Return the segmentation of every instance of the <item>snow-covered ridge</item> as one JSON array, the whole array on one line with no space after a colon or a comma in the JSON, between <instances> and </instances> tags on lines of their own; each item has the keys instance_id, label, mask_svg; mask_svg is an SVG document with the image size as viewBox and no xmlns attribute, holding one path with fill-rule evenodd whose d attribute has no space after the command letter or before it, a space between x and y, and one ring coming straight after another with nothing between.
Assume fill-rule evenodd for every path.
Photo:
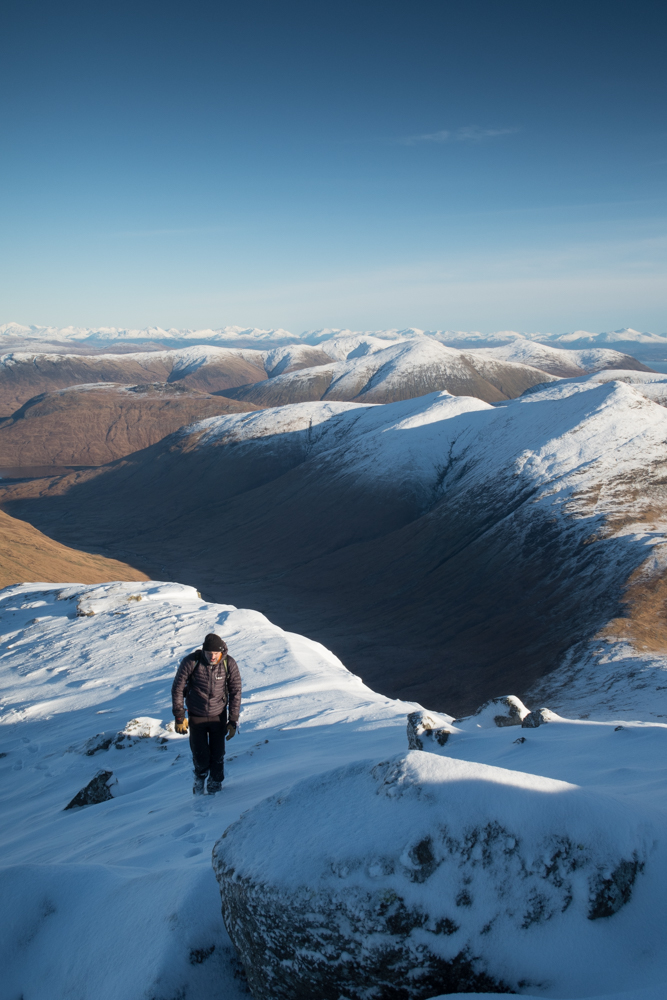
<instances>
[{"instance_id":1,"label":"snow-covered ridge","mask_svg":"<svg viewBox=\"0 0 667 1000\"><path fill-rule=\"evenodd\" d=\"M496 909L516 904L516 917L498 917L489 936L482 919L495 891L494 869L469 856L475 907L453 911L480 930L481 955L509 979L527 969L545 997L603 995L667 979L663 931L667 894L667 844L664 838L667 791L663 763L667 726L619 719L606 723L554 720L536 730L453 724L444 759L406 749L405 715L418 706L377 696L320 644L276 628L260 613L204 602L190 586L150 582L83 587L29 584L0 591L0 784L3 906L0 918L4 991L40 1000L213 996L222 991L227 1000L248 998L221 917L209 851L224 830L248 809L305 778L312 784L295 790L290 801L307 802L308 786L323 798L337 825L327 841L326 809L311 809L296 838L304 857L310 844L325 854L342 889L354 855L369 865L369 881L381 884L390 852L420 876L407 880L415 892L425 883L417 869L424 859L414 852L415 830L428 827L440 790L448 787L458 807L447 819L465 847L465 815L511 826L522 813L541 846L564 824L594 865L598 856L636 853L640 865L631 891L615 915L580 925L571 917L588 904L585 887L590 865L562 875L574 883L576 906L563 908L568 886L548 886L554 913L549 919L523 893L520 869ZM193 800L187 739L172 731L169 690L177 663L211 629L224 636L241 668L245 689L240 733L228 746L227 775L221 796ZM370 766L379 773L384 793L377 806L402 803L401 826L377 826L376 811L362 808ZM110 771L111 799L80 809L63 809L99 770ZM502 944L527 905L539 919L524 933L527 952ZM501 842L500 861L512 868L514 844ZM345 839L347 809L359 828L353 842ZM289 831L276 819L276 850ZM354 782L337 781L336 774L355 774ZM250 848L239 862L255 864ZM259 808L271 813L276 799ZM457 944L449 930L443 942Z\"/></svg>"},{"instance_id":2,"label":"snow-covered ridge","mask_svg":"<svg viewBox=\"0 0 667 1000\"><path fill-rule=\"evenodd\" d=\"M358 343L355 337L335 341L336 350L344 359L327 363L320 360L314 365L306 359L304 367L297 368L298 357L283 375L271 370L270 379L232 390L228 395L260 405L272 406L318 399L385 403L445 389L456 394L473 395L491 402L513 397L535 384L557 377L535 367L472 351L464 352L446 346L430 338L423 337L391 344L380 341ZM565 374L576 374L579 369L570 365ZM327 343L322 343L322 358L327 358Z\"/></svg>"},{"instance_id":3,"label":"snow-covered ridge","mask_svg":"<svg viewBox=\"0 0 667 1000\"><path fill-rule=\"evenodd\" d=\"M494 546L501 553L496 569L498 584L520 599L503 603L501 626L511 619L521 639L535 626L526 669L532 669L543 630L537 623L548 606L547 623L567 649L580 635L592 636L614 616L631 574L642 564L657 586L667 564L667 527L664 481L667 465L667 408L667 376L637 372L606 372L550 384L500 406L441 392L380 407L355 403L317 402L208 419L181 431L168 445L173 477L199 451L201 467L235 470L276 463L281 476L290 470L290 492L276 479L266 494L296 510L294 530L279 516L263 516L261 537L252 535L258 510L234 520L240 563L269 539L288 532L290 546L275 565L298 581L299 567L314 559L326 578L328 545L336 522L335 498L343 497L348 512L377 526L388 511L400 510L409 525L399 567L406 581L438 580L408 611L396 601L396 613L406 633L413 621L443 621L442 648L453 642L446 623L467 612L463 600L459 605L451 580L489 570L489 552ZM599 667L605 680L603 708L608 715L641 702L643 691L652 691L647 718L667 719L667 695L660 660L627 647ZM396 536L388 533L368 546L376 576L362 567L372 596L356 595L367 630L374 602L392 601L391 587L378 582L377 565L396 573ZM542 573L546 565L560 581L537 609L519 587L524 576ZM500 637L491 651L480 646L474 669L465 659L458 667L466 677L499 655ZM580 712L588 713L596 685L585 682L587 667L578 689ZM485 591L480 614L498 614L494 592ZM554 669L560 659L544 646L544 669ZM339 558L347 576L355 571L352 553ZM460 538L484 539L467 546L459 559L456 547ZM515 686L520 693L541 675L537 671ZM559 687L556 711L567 703L567 687ZM606 639L591 645L608 659ZM623 683L623 670L632 671L637 681ZM507 582L515 566L520 584ZM138 483L148 483L150 472L136 476ZM475 582L467 593L478 594L482 587ZM578 665L570 663L562 683ZM517 639L507 640L507 656ZM577 653L587 661L589 650Z\"/></svg>"},{"instance_id":4,"label":"snow-covered ridge","mask_svg":"<svg viewBox=\"0 0 667 1000\"><path fill-rule=\"evenodd\" d=\"M198 448L279 435L309 428L309 456L327 453L331 462L337 457L347 470L373 478L402 476L427 480L434 476L446 454L452 464L466 457L468 476L492 479L503 472L527 475L538 484L556 483L560 497L586 489L587 479L616 478L625 468L638 470L667 461L667 411L646 397L649 391L657 395L665 391L667 376L625 372L622 381L614 378L615 372L604 372L585 379L558 380L496 407L473 397L436 393L379 407L359 403L313 402L250 413L208 418L177 433L182 440L192 438ZM627 383L637 374L637 385Z\"/></svg>"},{"instance_id":5,"label":"snow-covered ridge","mask_svg":"<svg viewBox=\"0 0 667 1000\"><path fill-rule=\"evenodd\" d=\"M204 602L191 587L153 582L94 586L23 585L0 591L0 782L3 904L0 926L4 995L56 1000L72 995L100 1000L178 995L184 987L212 997L221 989L230 1000L246 998L220 917L218 897L210 864L210 848L225 827L245 809L284 784L368 753L397 753L405 744L405 713L416 706L376 695L317 642L282 631L258 613ZM174 733L169 691L178 662L212 629L224 636L241 667L245 690L240 733L229 746L224 796L193 801L188 740ZM113 772L113 799L81 810L62 810L101 768Z\"/></svg>"}]
</instances>

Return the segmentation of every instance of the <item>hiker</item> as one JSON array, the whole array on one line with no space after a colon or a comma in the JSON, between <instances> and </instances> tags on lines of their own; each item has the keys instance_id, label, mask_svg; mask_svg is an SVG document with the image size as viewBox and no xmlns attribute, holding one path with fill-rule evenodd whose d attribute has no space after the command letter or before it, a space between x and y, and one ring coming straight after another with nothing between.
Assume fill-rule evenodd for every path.
<instances>
[{"instance_id":1,"label":"hiker","mask_svg":"<svg viewBox=\"0 0 667 1000\"><path fill-rule=\"evenodd\" d=\"M176 733L187 734L189 725L189 740L193 758L194 774L193 795L204 794L204 785L208 774L207 794L220 792L224 774L225 734L228 741L236 734L241 702L242 684L237 662L228 654L227 644L216 633L209 633L205 637L202 647L187 656L181 661L172 686L172 704ZM184 696L189 718L185 719Z\"/></svg>"}]
</instances>

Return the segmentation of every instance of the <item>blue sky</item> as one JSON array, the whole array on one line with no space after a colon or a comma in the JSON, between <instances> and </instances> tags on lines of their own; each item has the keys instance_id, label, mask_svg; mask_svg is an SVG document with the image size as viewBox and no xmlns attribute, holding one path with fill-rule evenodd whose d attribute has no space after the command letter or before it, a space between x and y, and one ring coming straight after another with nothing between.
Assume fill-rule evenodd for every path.
<instances>
[{"instance_id":1,"label":"blue sky","mask_svg":"<svg viewBox=\"0 0 667 1000\"><path fill-rule=\"evenodd\" d=\"M667 220L666 15L656 2L487 2L269 2L53 3L5 0L0 28L4 40L0 130L4 147L0 165L0 322L133 326L281 326L294 331L327 326L362 328L403 327L560 332L573 329L608 330L628 325L665 333Z\"/></svg>"}]
</instances>

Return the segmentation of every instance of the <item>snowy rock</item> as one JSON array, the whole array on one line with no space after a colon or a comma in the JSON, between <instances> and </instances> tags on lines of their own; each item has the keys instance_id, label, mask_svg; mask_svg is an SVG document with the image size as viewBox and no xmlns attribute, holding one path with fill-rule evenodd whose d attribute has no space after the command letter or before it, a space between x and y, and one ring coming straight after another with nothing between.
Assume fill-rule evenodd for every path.
<instances>
[{"instance_id":1,"label":"snowy rock","mask_svg":"<svg viewBox=\"0 0 667 1000\"><path fill-rule=\"evenodd\" d=\"M172 722L164 729L161 720L146 717L141 717L130 720L122 730L115 732L104 732L90 738L82 746L72 748L81 751L88 756L93 756L99 752L108 750L112 745L119 750L129 748L145 740L151 740L163 746L175 729Z\"/></svg>"},{"instance_id":2,"label":"snowy rock","mask_svg":"<svg viewBox=\"0 0 667 1000\"><path fill-rule=\"evenodd\" d=\"M415 751L376 764L364 760L306 780L256 805L227 829L212 851L226 927L241 959L255 1000L291 1000L295 995L373 1000L384 997L423 998L448 992L512 992L557 979L562 965L562 941L567 938L570 962L585 961L596 940L593 921L611 917L627 903L648 855L640 823L615 800L561 781Z\"/></svg>"},{"instance_id":3,"label":"snowy rock","mask_svg":"<svg viewBox=\"0 0 667 1000\"><path fill-rule=\"evenodd\" d=\"M64 809L67 810L77 807L101 803L112 798L113 796L110 785L117 784L116 780L112 781L113 776L113 772L105 770L100 770L90 782L81 790L77 794Z\"/></svg>"},{"instance_id":4,"label":"snowy rock","mask_svg":"<svg viewBox=\"0 0 667 1000\"><path fill-rule=\"evenodd\" d=\"M444 747L449 737L454 731L449 725L439 724L433 716L422 709L409 714L407 718L407 736L409 749L418 750L431 750Z\"/></svg>"},{"instance_id":5,"label":"snowy rock","mask_svg":"<svg viewBox=\"0 0 667 1000\"><path fill-rule=\"evenodd\" d=\"M556 714L552 712L544 707L531 712L522 719L521 724L522 728L536 728L543 724L553 721L559 718Z\"/></svg>"},{"instance_id":6,"label":"snowy rock","mask_svg":"<svg viewBox=\"0 0 667 1000\"><path fill-rule=\"evenodd\" d=\"M164 740L166 737L166 731L162 726L161 720L154 719L149 717L140 717L129 721L123 730L119 731L114 742L117 749L123 749L134 745L142 740L153 739Z\"/></svg>"},{"instance_id":7,"label":"snowy rock","mask_svg":"<svg viewBox=\"0 0 667 1000\"><path fill-rule=\"evenodd\" d=\"M524 718L530 714L530 710L515 696L509 695L490 700L483 705L471 716L464 719L455 720L456 724L465 728L488 728L493 726L502 727L521 725Z\"/></svg>"}]
</instances>

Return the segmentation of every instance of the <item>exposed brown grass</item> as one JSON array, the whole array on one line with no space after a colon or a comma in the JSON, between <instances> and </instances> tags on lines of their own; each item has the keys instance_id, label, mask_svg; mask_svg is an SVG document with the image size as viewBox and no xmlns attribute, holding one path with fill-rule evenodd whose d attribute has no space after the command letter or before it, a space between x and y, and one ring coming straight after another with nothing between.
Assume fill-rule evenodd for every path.
<instances>
[{"instance_id":1,"label":"exposed brown grass","mask_svg":"<svg viewBox=\"0 0 667 1000\"><path fill-rule=\"evenodd\" d=\"M667 571L656 572L649 564L650 560L646 560L627 579L623 596L621 600L625 612L622 616L611 619L595 638L628 641L639 650L657 653L667 653ZM607 534L611 534L628 527L637 526L653 532L664 532L664 521L666 504L664 475L649 485L643 483L640 488L627 486L624 492L626 506L634 509L631 515L615 511L607 518Z\"/></svg>"},{"instance_id":2,"label":"exposed brown grass","mask_svg":"<svg viewBox=\"0 0 667 1000\"><path fill-rule=\"evenodd\" d=\"M640 566L629 578L623 601L626 611L625 616L612 619L599 634L599 638L603 638L629 641L638 649L658 653L667 653L667 572L649 578Z\"/></svg>"},{"instance_id":3,"label":"exposed brown grass","mask_svg":"<svg viewBox=\"0 0 667 1000\"><path fill-rule=\"evenodd\" d=\"M145 574L122 562L70 548L51 539L26 522L14 518L0 511L0 587L26 582L71 583L93 584L116 580L133 581L148 580Z\"/></svg>"}]
</instances>

